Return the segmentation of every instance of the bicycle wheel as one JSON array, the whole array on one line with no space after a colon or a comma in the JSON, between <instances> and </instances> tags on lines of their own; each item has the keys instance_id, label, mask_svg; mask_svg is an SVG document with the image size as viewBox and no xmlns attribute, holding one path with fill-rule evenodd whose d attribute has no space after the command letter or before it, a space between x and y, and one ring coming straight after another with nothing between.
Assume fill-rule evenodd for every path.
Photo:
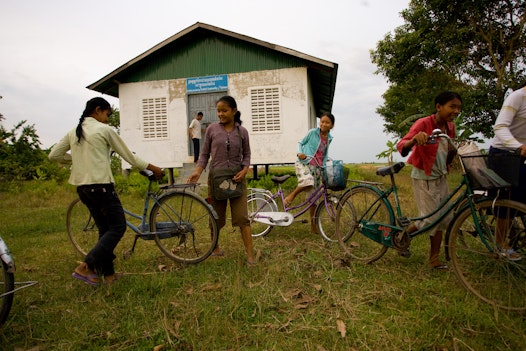
<instances>
[{"instance_id":1,"label":"bicycle wheel","mask_svg":"<svg viewBox=\"0 0 526 351\"><path fill-rule=\"evenodd\" d=\"M151 209L150 216L150 231L156 232L154 239L160 250L168 257L177 262L191 264L198 263L209 257L216 246L218 241L217 216L210 205L202 198L190 192L183 192L173 191L161 196Z\"/></svg>"},{"instance_id":2,"label":"bicycle wheel","mask_svg":"<svg viewBox=\"0 0 526 351\"><path fill-rule=\"evenodd\" d=\"M325 201L320 201L317 206L315 212L315 220L319 232L325 240L332 242L338 242L338 237L336 233L336 219L337 211L339 206L345 206L341 210L341 220L342 238L345 242L349 238L352 232L351 229L353 228L352 223L347 222L350 220L354 220L355 217L352 213L353 209L349 202L341 203L339 198L333 195L328 195L327 200L327 206L325 205Z\"/></svg>"},{"instance_id":3,"label":"bicycle wheel","mask_svg":"<svg viewBox=\"0 0 526 351\"><path fill-rule=\"evenodd\" d=\"M14 294L13 292L14 288L14 274L9 272L8 271L8 266L4 261L0 260L2 264L2 273L0 276L0 326L4 324L9 314L13 302Z\"/></svg>"},{"instance_id":4,"label":"bicycle wheel","mask_svg":"<svg viewBox=\"0 0 526 351\"><path fill-rule=\"evenodd\" d=\"M523 243L515 242L514 248L523 258L517 261L512 261L502 254L496 244L495 234L498 227L513 243L513 238L517 235L524 236L525 228L523 217L526 213L526 205L508 200L501 200L494 202L489 199L476 204L476 218L474 219L470 208L466 207L454 218L446 237L448 254L457 277L466 288L485 302L506 310L526 310L526 248Z\"/></svg>"},{"instance_id":5,"label":"bicycle wheel","mask_svg":"<svg viewBox=\"0 0 526 351\"><path fill-rule=\"evenodd\" d=\"M94 247L98 240L99 235L98 230L92 217L87 207L78 198L69 205L67 212L66 223L68 235L76 251L78 251L83 257Z\"/></svg>"},{"instance_id":6,"label":"bicycle wheel","mask_svg":"<svg viewBox=\"0 0 526 351\"><path fill-rule=\"evenodd\" d=\"M388 249L388 247L369 238L360 232L360 227L361 223L369 221L393 225L395 220L386 199L379 199L379 194L373 189L366 187L357 186L350 189L341 197L337 210L336 225L338 240L344 251L353 258L364 262L371 263L382 257Z\"/></svg>"},{"instance_id":7,"label":"bicycle wheel","mask_svg":"<svg viewBox=\"0 0 526 351\"><path fill-rule=\"evenodd\" d=\"M273 226L263 223L259 222L254 219L259 213L264 212L277 212L278 208L277 204L271 196L263 192L251 192L248 196L248 211L249 217L251 224L251 232L253 237L265 236L272 230Z\"/></svg>"}]
</instances>

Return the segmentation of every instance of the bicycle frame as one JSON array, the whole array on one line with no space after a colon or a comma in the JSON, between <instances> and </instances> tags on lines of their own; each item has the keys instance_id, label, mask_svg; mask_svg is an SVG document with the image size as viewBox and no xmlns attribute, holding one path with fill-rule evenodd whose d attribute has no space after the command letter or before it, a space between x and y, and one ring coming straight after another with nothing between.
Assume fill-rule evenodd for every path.
<instances>
[{"instance_id":1,"label":"bicycle frame","mask_svg":"<svg viewBox=\"0 0 526 351\"><path fill-rule=\"evenodd\" d=\"M394 173L390 175L392 186L385 190L381 191L377 187L370 185L357 185L360 187L366 187L376 192L379 196L371 205L358 222L362 224L361 232L369 238L390 247L393 247L392 240L393 235L405 230L409 223L417 220L421 220L429 218L440 212L438 216L426 225L412 233L408 233L409 238L411 239L433 228L439 223L455 209L459 208L461 204L475 195L469 186L468 180L465 174L460 183L439 205L435 210L423 216L413 217L403 217L403 215L394 178ZM398 225L388 225L384 223L378 223L370 222L362 223L364 216L370 215L370 211L374 210L379 201L387 202L390 215L397 220ZM391 194L394 194L396 214L389 199ZM473 212L475 210L473 201L467 201ZM476 220L477 229L479 229L479 224Z\"/></svg>"},{"instance_id":2,"label":"bicycle frame","mask_svg":"<svg viewBox=\"0 0 526 351\"><path fill-rule=\"evenodd\" d=\"M404 166L394 167L389 172L383 175L389 174L391 183L391 187L386 190L380 190L379 188L369 184L359 185L361 187L366 187L377 193L378 197L370 207L365 211L364 216L369 215L371 210L381 201L385 203L388 209L390 217L396 219L397 225L389 225L381 223L367 222L363 224L363 216L358 220L361 225L360 232L369 238L375 241L383 244L389 247L393 247L393 236L403 231L407 235L409 240L431 229L437 225L447 216L467 203L470 208L476 229L479 234L484 232L481 227L480 222L473 197L478 195L473 190L470 185L467 173L463 163L460 162L462 169L462 179L459 185L452 191L448 195L433 211L425 215L417 217L404 217L402 211L400 203L394 175ZM406 229L411 222L430 218L437 215L431 222L411 233L407 233ZM447 135L442 134L440 130L435 130L431 138L431 142L436 141L437 137L446 137L449 143L456 148ZM493 247L486 238L482 235L481 240L488 250L492 251ZM396 217L394 212L393 207L388 198L392 192L394 197L396 212ZM498 200L498 192L496 197L492 198L484 196L478 200Z\"/></svg>"},{"instance_id":3,"label":"bicycle frame","mask_svg":"<svg viewBox=\"0 0 526 351\"><path fill-rule=\"evenodd\" d=\"M324 204L328 209L327 198L328 193L324 183L317 188L301 203L295 206L287 207L285 204L285 195L283 190L280 185L278 191L273 194L270 191L266 190L265 191L269 196L274 201L279 197L283 206L284 211L288 213L291 211L301 209L297 212L292 214L294 218L296 218L302 215L309 209L316 204L316 203L322 196L324 199ZM258 213L266 206L268 202L266 201L257 209L256 213ZM256 215L260 218L268 218L268 216L260 215ZM252 189L253 193L255 191Z\"/></svg>"},{"instance_id":4,"label":"bicycle frame","mask_svg":"<svg viewBox=\"0 0 526 351\"><path fill-rule=\"evenodd\" d=\"M152 181L150 181L148 187L145 197L142 213L141 216L123 208L124 213L129 216L142 221L137 227L126 218L126 224L135 234L135 239L130 252L134 251L137 241L140 238L144 240L154 240L156 235L163 239L163 233L157 231L162 223L157 223L156 231L149 231L149 223L147 222L150 205L151 200L155 204L160 205L158 200L159 196L158 194L169 189L173 189L180 188L185 189L191 187L195 188L196 184L175 184L162 187L158 192L152 191ZM171 222L165 225L171 226ZM166 209L163 213L167 214ZM169 236L172 234L164 234ZM175 210L170 213L175 213Z\"/></svg>"}]
</instances>

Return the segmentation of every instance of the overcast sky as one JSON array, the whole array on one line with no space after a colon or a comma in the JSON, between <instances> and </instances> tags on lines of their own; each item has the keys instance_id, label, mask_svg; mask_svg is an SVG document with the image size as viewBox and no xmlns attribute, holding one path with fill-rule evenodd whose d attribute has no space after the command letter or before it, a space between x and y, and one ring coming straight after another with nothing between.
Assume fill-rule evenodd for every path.
<instances>
[{"instance_id":1,"label":"overcast sky","mask_svg":"<svg viewBox=\"0 0 526 351\"><path fill-rule=\"evenodd\" d=\"M339 64L333 110L336 120L330 152L332 158L354 163L377 161L375 155L386 149L386 142L393 137L383 133L383 119L374 112L383 102L381 96L388 87L385 77L373 74L376 68L371 62L369 52L387 34L403 23L399 13L409 5L409 0L270 0L259 2L249 0L197 1L162 0L143 1L133 0L86 1L64 0L0 0L0 97L0 113L6 118L2 123L9 131L18 121L25 120L34 125L44 148L51 146L76 124L87 100L100 94L85 87L164 40L197 22L205 23L299 51L335 63ZM118 100L104 95L113 105L118 106Z\"/></svg>"}]
</instances>

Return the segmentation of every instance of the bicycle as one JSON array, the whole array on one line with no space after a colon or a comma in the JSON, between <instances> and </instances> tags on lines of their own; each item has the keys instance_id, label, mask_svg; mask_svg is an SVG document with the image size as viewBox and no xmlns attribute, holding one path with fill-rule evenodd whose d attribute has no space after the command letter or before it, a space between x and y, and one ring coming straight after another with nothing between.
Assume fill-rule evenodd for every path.
<instances>
[{"instance_id":1,"label":"bicycle","mask_svg":"<svg viewBox=\"0 0 526 351\"><path fill-rule=\"evenodd\" d=\"M0 293L0 326L2 326L6 321L11 309L14 297L14 293L19 290L36 284L37 282L33 281L25 282L15 283L14 275L16 271L14 260L4 240L0 236L0 259L2 267L2 273L0 276L0 284L1 288ZM15 285L19 285L21 286L15 289Z\"/></svg>"},{"instance_id":2,"label":"bicycle","mask_svg":"<svg viewBox=\"0 0 526 351\"><path fill-rule=\"evenodd\" d=\"M133 254L138 240L154 240L161 252L170 259L179 263L192 264L198 263L209 257L216 246L218 241L217 214L209 204L200 196L193 191L198 184L181 184L160 186L158 191L153 191L153 185L156 181L155 177L151 171L146 170L139 172L149 179L148 189L145 195L143 209L141 214L136 214L129 210L124 209L127 227L131 229L135 234L132 247L124 252L123 256L126 260ZM68 206L66 224L69 238L76 250L83 256L95 245L99 237L97 228L87 208L79 199L76 199ZM130 222L131 218L141 222L138 226Z\"/></svg>"},{"instance_id":3,"label":"bicycle","mask_svg":"<svg viewBox=\"0 0 526 351\"><path fill-rule=\"evenodd\" d=\"M265 189L257 188L249 188L248 203L249 216L251 223L252 237L266 236L274 226L289 226L300 216L307 212L313 206L315 206L314 219L317 230L322 236L326 240L330 242L337 242L338 240L335 234L335 227L336 211L340 204L339 197L333 191L339 191L344 190L339 188L329 189L326 184L325 180L305 198L305 200L299 204L294 206L286 206L285 201L285 194L282 188L282 184L292 176L287 174L282 176L271 176L271 179L278 189L275 193ZM283 211L279 211L276 201L280 197ZM317 203L320 199L324 200ZM305 223L306 219L301 221Z\"/></svg>"},{"instance_id":4,"label":"bicycle","mask_svg":"<svg viewBox=\"0 0 526 351\"><path fill-rule=\"evenodd\" d=\"M385 189L379 185L383 183L367 182L353 186L341 196L340 202L352 207L352 211L336 211L336 229L340 244L346 255L358 260L371 263L381 258L390 247L402 253L407 253L412 239L436 226L442 219L451 214L453 218L448 227L445 238L446 259L450 261L456 275L464 287L485 302L502 309L520 311L526 310L526 236L524 216L526 212L526 205L506 199L499 199L500 188L510 187L508 183L500 179L499 186L495 188L496 196L489 196L487 190L477 185L477 174L483 171L495 178L489 169L481 170L469 169L466 165L466 160L471 157L481 157L485 155L469 156L459 155L462 172L462 180L445 200L432 212L422 217L404 217L401 207L394 176L405 166L402 162L376 170L377 175L390 177L391 186ZM501 251L496 242L497 228L509 238L513 248L522 255L523 259L519 261L511 261ZM431 223L409 234L406 230L413 221L430 218L436 216ZM439 130L434 130L430 140L442 137L447 138L448 142L455 147L450 138ZM349 222L353 224L350 235L341 233L342 227L348 231ZM389 198L393 193L395 206L390 203Z\"/></svg>"}]
</instances>

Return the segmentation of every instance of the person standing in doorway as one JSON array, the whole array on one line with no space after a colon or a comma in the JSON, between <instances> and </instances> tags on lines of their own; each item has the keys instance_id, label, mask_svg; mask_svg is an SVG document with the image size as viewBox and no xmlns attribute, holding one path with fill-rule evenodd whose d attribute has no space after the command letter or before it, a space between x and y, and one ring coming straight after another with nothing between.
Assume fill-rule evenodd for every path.
<instances>
[{"instance_id":1,"label":"person standing in doorway","mask_svg":"<svg viewBox=\"0 0 526 351\"><path fill-rule=\"evenodd\" d=\"M203 113L202 112L198 112L196 116L191 122L189 126L189 131L190 139L191 137L193 143L194 157L194 163L198 163L197 162L199 158L200 147L201 131L201 122L200 122L203 117Z\"/></svg>"}]
</instances>

